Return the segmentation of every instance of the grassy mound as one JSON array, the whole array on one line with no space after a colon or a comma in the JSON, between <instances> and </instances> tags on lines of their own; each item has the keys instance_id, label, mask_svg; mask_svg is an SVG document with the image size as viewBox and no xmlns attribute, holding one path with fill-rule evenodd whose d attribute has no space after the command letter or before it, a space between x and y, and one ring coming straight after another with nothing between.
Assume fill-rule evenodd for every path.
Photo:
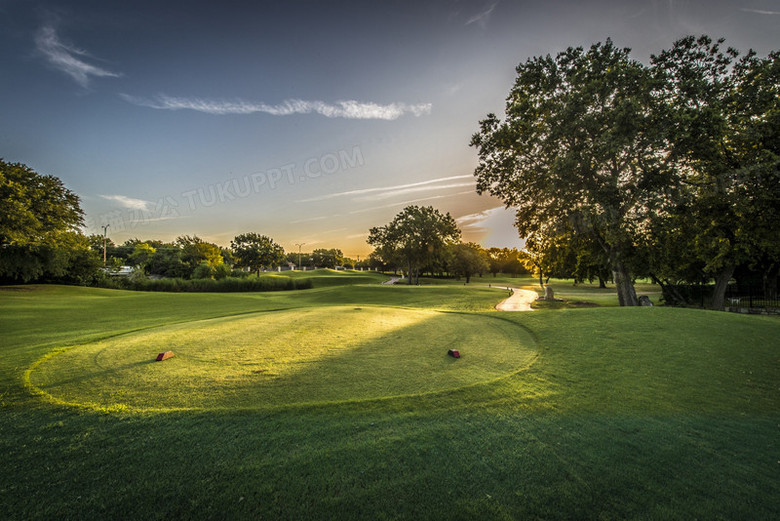
<instances>
[{"instance_id":1,"label":"grassy mound","mask_svg":"<svg viewBox=\"0 0 780 521\"><path fill-rule=\"evenodd\" d=\"M515 371L528 364L535 353L533 340L524 329L504 320L484 316L378 307L343 307L333 306L261 313L194 322L153 329L67 349L47 358L31 372L30 383L63 403L102 408L176 409L183 408L260 408L305 403L367 399L446 390L496 378ZM157 353L172 350L176 357L162 363L154 362ZM461 349L464 357L457 361L446 355L449 348Z\"/></svg>"},{"instance_id":2,"label":"grassy mound","mask_svg":"<svg viewBox=\"0 0 780 521\"><path fill-rule=\"evenodd\" d=\"M663 307L631 309L608 307L505 313L489 311L506 294L491 288L456 286L398 287L355 285L289 292L213 294L147 293L47 286L0 288L0 505L8 519L488 519L776 519L780 500L777 433L780 422L780 319ZM324 331L319 337L343 340L344 350L323 342L308 360L291 348L274 355L289 362L277 377L253 372L251 383L267 377L283 384L294 403L309 403L302 384L317 385L324 371L333 377L324 387L350 389L354 397L363 392L354 374L369 366L373 387L387 373L422 387L444 370L463 369L495 325L531 331L539 352L529 368L490 381L445 392L260 409L230 404L200 410L111 412L62 406L31 392L24 375L43 386L44 371L72 378L57 384L84 402L107 390L104 379L118 377L116 391L139 390L125 378L138 368L169 372L182 382L188 376L174 364L188 365L205 379L228 368L210 367L188 347L200 343L204 352L220 344L196 338L220 331L235 346L242 341L241 331L263 333L258 318L290 318L301 307L317 309L305 322L313 332L328 312L345 327L373 306L390 309L402 326L384 329L385 348L359 326L348 330L353 337L338 339L339 331ZM423 379L414 367L400 369L396 355L373 361L367 354L425 353L419 342L392 338L421 326L434 341L447 332L438 321L460 317L478 321L461 324L473 343L460 361L430 357L431 371ZM163 347L156 342L163 336L174 342L178 330L183 336L181 352L167 362L149 362ZM177 397L162 387L163 399L137 395L145 407L164 407ZM282 349L285 332L299 323L281 320L271 348ZM336 383L339 363L353 365L349 374ZM80 356L98 346L104 347L65 367L66 356ZM119 358L127 354L126 365L140 360L144 367L122 368ZM124 404L129 396L116 395L103 403ZM246 350L257 370L265 363ZM436 313L443 310L465 311L470 314ZM246 368L236 363L228 376ZM211 402L224 404L230 392ZM135 341L138 351L124 349Z\"/></svg>"}]
</instances>

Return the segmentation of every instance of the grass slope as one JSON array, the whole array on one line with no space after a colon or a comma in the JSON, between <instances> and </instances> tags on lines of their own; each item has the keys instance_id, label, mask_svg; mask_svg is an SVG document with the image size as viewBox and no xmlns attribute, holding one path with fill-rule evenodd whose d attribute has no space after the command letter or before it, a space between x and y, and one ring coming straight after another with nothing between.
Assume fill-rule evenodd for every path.
<instances>
[{"instance_id":1,"label":"grass slope","mask_svg":"<svg viewBox=\"0 0 780 521\"><path fill-rule=\"evenodd\" d=\"M504 295L488 288L441 287L401 288L357 286L324 288L283 294L172 295L51 287L0 290L0 504L7 519L230 519L234 518L317 519L777 519L780 500L778 457L780 321L773 318L665 308L621 309L603 308L508 314L487 311ZM499 321L531 332L539 348L538 358L528 369L488 382L443 392L375 400L270 409L111 413L53 405L24 388L24 374L34 362L60 347L110 341L113 335L213 318L307 306L372 306L397 306L409 311L452 310L483 314L487 324Z\"/></svg>"},{"instance_id":2,"label":"grass slope","mask_svg":"<svg viewBox=\"0 0 780 521\"><path fill-rule=\"evenodd\" d=\"M30 375L31 384L59 403L114 410L132 408L140 410L274 408L291 404L368 399L442 391L498 378L526 366L536 353L534 341L525 330L506 321L468 314L381 307L327 306L301 308L182 323L120 336L59 351L37 363ZM154 361L158 352L172 350L176 356L162 364ZM460 348L465 354L459 361L447 355L448 348Z\"/></svg>"},{"instance_id":3,"label":"grass slope","mask_svg":"<svg viewBox=\"0 0 780 521\"><path fill-rule=\"evenodd\" d=\"M600 306L605 307L609 306L614 307L620 306L614 284L608 284L606 288L599 288L597 283L576 283L571 279L550 279L549 286L553 289L555 298L565 302L548 302L538 301L532 306L536 309L558 309ZM472 287L490 286L495 287L508 287L519 288L534 291L543 296L544 292L540 287L538 279L528 275L516 276L500 274L495 277L491 274L487 274L481 277L477 276L473 277L467 286ZM637 295L647 295L655 305L659 305L662 292L657 285L644 281L639 281L634 284ZM465 286L465 279L449 279L421 278L422 284L440 286Z\"/></svg>"},{"instance_id":4,"label":"grass slope","mask_svg":"<svg viewBox=\"0 0 780 521\"><path fill-rule=\"evenodd\" d=\"M374 284L383 282L391 278L383 273L376 272L348 270L316 269L318 270L300 271L288 271L276 273L265 274L264 277L271 277L290 278L298 280L310 280L315 288L346 285L367 284Z\"/></svg>"}]
</instances>

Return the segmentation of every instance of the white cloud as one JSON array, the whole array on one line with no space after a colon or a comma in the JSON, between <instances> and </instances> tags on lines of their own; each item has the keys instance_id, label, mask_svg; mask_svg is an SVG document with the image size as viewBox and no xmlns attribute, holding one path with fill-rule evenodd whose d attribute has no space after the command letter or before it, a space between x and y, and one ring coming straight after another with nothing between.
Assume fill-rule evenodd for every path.
<instances>
[{"instance_id":1,"label":"white cloud","mask_svg":"<svg viewBox=\"0 0 780 521\"><path fill-rule=\"evenodd\" d=\"M496 207L485 211L458 217L456 221L465 234L478 236L483 247L512 247L520 249L524 247L525 241L518 236L517 230L514 226L515 214L513 210L502 207Z\"/></svg>"},{"instance_id":2,"label":"white cloud","mask_svg":"<svg viewBox=\"0 0 780 521\"><path fill-rule=\"evenodd\" d=\"M758 10L757 9L741 8L740 10L744 12L746 12L765 15L780 15L780 12L776 11Z\"/></svg>"},{"instance_id":3,"label":"white cloud","mask_svg":"<svg viewBox=\"0 0 780 521\"><path fill-rule=\"evenodd\" d=\"M191 110L216 115L264 113L277 116L316 113L330 118L394 120L406 114L417 116L429 114L432 108L431 103L419 104L394 103L383 105L371 102L359 102L354 100L338 101L334 103L326 103L322 101L309 101L297 99L286 100L279 104L273 105L261 102L251 102L243 100L228 101L193 98L173 97L165 95L159 95L151 99L122 94L122 98L135 105L162 110Z\"/></svg>"},{"instance_id":4,"label":"white cloud","mask_svg":"<svg viewBox=\"0 0 780 521\"><path fill-rule=\"evenodd\" d=\"M465 25L469 25L475 23L484 29L486 25L489 20L492 13L499 2L497 1L488 6L487 8L473 16L467 21Z\"/></svg>"},{"instance_id":5,"label":"white cloud","mask_svg":"<svg viewBox=\"0 0 780 521\"><path fill-rule=\"evenodd\" d=\"M434 200L468 194L474 194L474 190L469 190L443 195L439 195L416 199L398 202L376 207L352 211L348 214L353 214L364 213L373 211L383 209L414 204L420 202L429 202Z\"/></svg>"},{"instance_id":6,"label":"white cloud","mask_svg":"<svg viewBox=\"0 0 780 521\"><path fill-rule=\"evenodd\" d=\"M38 49L54 67L69 75L82 87L88 87L90 76L101 77L117 77L121 75L90 64L81 59L89 56L86 51L72 47L63 43L52 26L45 26L40 28L35 37L35 42Z\"/></svg>"},{"instance_id":7,"label":"white cloud","mask_svg":"<svg viewBox=\"0 0 780 521\"><path fill-rule=\"evenodd\" d=\"M384 187L360 189L353 190L322 195L312 198L296 201L297 202L312 202L345 196L359 195L380 192L379 198L382 199L386 193L404 193L403 190L449 181L470 178L474 177L470 174L466 175L451 176L413 183ZM441 186L437 187L427 187L422 190L441 188ZM470 186L474 183L465 183L461 184Z\"/></svg>"},{"instance_id":8,"label":"white cloud","mask_svg":"<svg viewBox=\"0 0 780 521\"><path fill-rule=\"evenodd\" d=\"M314 217L301 219L290 221L290 224L294 224L310 222L325 220L334 216L317 216L319 217Z\"/></svg>"},{"instance_id":9,"label":"white cloud","mask_svg":"<svg viewBox=\"0 0 780 521\"><path fill-rule=\"evenodd\" d=\"M124 208L143 211L151 211L151 209L154 205L154 203L121 195L101 195L100 197L107 200L117 202Z\"/></svg>"},{"instance_id":10,"label":"white cloud","mask_svg":"<svg viewBox=\"0 0 780 521\"><path fill-rule=\"evenodd\" d=\"M475 182L467 182L465 183L454 183L442 185L430 186L419 186L387 191L382 193L361 197L355 198L354 201L378 201L388 199L399 195L436 190L441 190L453 188L471 187L475 187Z\"/></svg>"}]
</instances>

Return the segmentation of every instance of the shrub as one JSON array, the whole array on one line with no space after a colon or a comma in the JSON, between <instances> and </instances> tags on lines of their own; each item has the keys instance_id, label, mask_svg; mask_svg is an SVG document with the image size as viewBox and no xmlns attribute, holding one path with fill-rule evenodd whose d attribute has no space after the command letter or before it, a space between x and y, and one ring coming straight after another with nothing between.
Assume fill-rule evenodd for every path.
<instances>
[{"instance_id":1,"label":"shrub","mask_svg":"<svg viewBox=\"0 0 780 521\"><path fill-rule=\"evenodd\" d=\"M224 279L231 276L231 268L226 264L219 264L215 269L213 275L215 279L220 280Z\"/></svg>"},{"instance_id":2,"label":"shrub","mask_svg":"<svg viewBox=\"0 0 780 521\"><path fill-rule=\"evenodd\" d=\"M209 264L209 263L204 261L197 266L194 270L192 274L192 279L210 279L214 278L215 273L216 269Z\"/></svg>"},{"instance_id":3,"label":"shrub","mask_svg":"<svg viewBox=\"0 0 780 521\"><path fill-rule=\"evenodd\" d=\"M227 277L219 280L209 279L194 279L190 280L179 278L166 278L154 280L129 281L128 289L143 291L188 292L251 292L278 291L304 289L309 289L313 286L311 280L297 280L285 277L258 277L254 276L245 278Z\"/></svg>"}]
</instances>

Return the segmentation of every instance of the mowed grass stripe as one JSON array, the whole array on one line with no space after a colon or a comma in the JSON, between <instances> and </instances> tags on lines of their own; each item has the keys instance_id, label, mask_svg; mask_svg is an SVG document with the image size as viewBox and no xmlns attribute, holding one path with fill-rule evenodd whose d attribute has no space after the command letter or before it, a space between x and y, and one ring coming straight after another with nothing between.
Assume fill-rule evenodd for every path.
<instances>
[{"instance_id":1,"label":"mowed grass stripe","mask_svg":"<svg viewBox=\"0 0 780 521\"><path fill-rule=\"evenodd\" d=\"M536 352L534 339L520 326L490 316L369 306L359 307L332 306L289 310L179 324L129 334L64 350L36 364L28 379L33 388L52 397L55 402L112 410L128 409L153 410L216 408L268 408L295 404L383 398L449 390L502 377L528 365ZM161 363L153 361L158 352L172 350L176 357ZM446 355L449 348L460 349L463 356L457 360Z\"/></svg>"}]
</instances>

